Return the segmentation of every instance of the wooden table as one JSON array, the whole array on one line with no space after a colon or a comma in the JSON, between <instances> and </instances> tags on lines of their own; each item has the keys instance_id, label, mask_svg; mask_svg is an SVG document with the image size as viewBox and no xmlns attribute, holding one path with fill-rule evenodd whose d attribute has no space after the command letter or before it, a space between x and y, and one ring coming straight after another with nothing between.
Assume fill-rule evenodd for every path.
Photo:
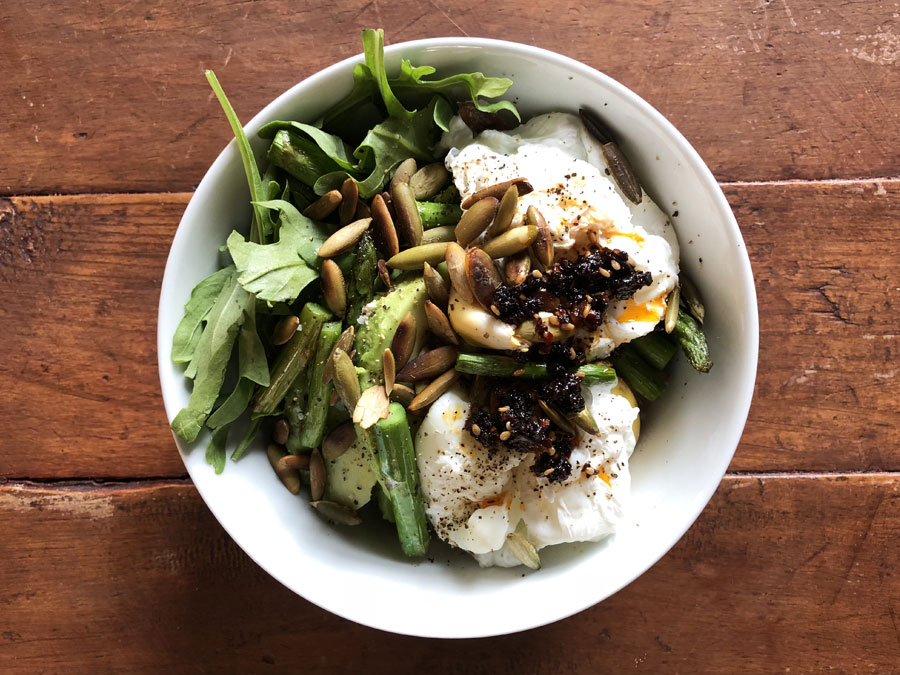
<instances>
[{"instance_id":1,"label":"wooden table","mask_svg":"<svg viewBox=\"0 0 900 675\"><path fill-rule=\"evenodd\" d=\"M741 0L685 3L656 0L602 3L445 1L207 2L163 0L141 3L27 1L0 5L0 310L2 417L0 421L0 671L5 673L190 672L392 672L505 673L582 672L900 672L900 376L900 226L900 10L894 1ZM741 445L715 498L683 540L649 572L605 603L555 625L503 638L454 642L406 638L366 629L317 609L270 579L236 547L208 512L186 475L166 425L156 372L155 308L168 247L190 192L231 135L201 73L214 67L244 120L289 85L359 49L359 30L384 25L391 42L438 35L499 37L552 49L601 69L638 92L672 121L708 161L734 208L752 258L761 309L761 354L756 396Z\"/></svg>"}]
</instances>

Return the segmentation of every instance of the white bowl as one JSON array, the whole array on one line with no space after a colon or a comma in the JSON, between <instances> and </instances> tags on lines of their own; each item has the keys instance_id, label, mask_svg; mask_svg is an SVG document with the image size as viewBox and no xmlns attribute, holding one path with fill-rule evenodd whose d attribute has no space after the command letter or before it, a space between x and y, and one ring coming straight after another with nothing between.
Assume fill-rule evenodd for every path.
<instances>
[{"instance_id":1,"label":"white bowl","mask_svg":"<svg viewBox=\"0 0 900 675\"><path fill-rule=\"evenodd\" d=\"M252 451L217 477L204 460L205 437L192 446L175 439L194 484L217 519L242 549L278 581L320 607L365 625L411 635L454 638L488 636L524 630L564 618L607 598L647 570L679 540L711 498L732 458L748 414L757 366L758 324L755 291L748 257L736 221L713 175L683 136L659 113L630 90L592 68L555 53L520 44L484 39L443 38L401 43L385 49L389 73L396 69L401 58L437 67L439 75L475 71L514 79L509 95L526 117L555 110L575 111L584 104L598 110L616 132L646 190L673 219L682 247L681 265L695 281L705 300L708 318L706 328L715 365L709 374L699 375L681 358L674 369L666 395L643 413L643 433L632 461L634 522L604 542L567 545L542 550L543 569L523 574L523 569L480 569L470 557L432 540L431 559L417 562L403 558L394 533L379 521L354 528L328 526L304 501L283 489L261 451ZM249 193L234 141L216 159L193 195L174 237L161 290L158 330L159 371L169 420L188 402L189 387L180 369L169 360L172 335L194 284L218 268L218 249L233 228L245 230L250 218ZM311 120L349 91L357 56L334 65L301 82L266 106L246 127L260 162L267 143L255 135L264 122L276 119Z\"/></svg>"}]
</instances>

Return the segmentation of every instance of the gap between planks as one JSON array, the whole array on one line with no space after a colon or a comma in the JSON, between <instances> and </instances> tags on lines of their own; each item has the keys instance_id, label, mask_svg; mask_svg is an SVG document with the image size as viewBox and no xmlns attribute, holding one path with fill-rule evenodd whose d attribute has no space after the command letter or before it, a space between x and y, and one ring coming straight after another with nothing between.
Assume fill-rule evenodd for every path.
<instances>
[{"instance_id":1,"label":"gap between planks","mask_svg":"<svg viewBox=\"0 0 900 675\"><path fill-rule=\"evenodd\" d=\"M13 488L24 490L50 490L81 492L112 490L135 490L171 486L189 486L193 484L188 474L174 476L144 477L117 477L100 479L81 477L39 479L20 477L0 477L0 489ZM900 477L900 471L837 471L831 472L813 471L730 471L723 476L723 481L729 479L766 479L789 480L846 478L864 477L894 479Z\"/></svg>"},{"instance_id":2,"label":"gap between planks","mask_svg":"<svg viewBox=\"0 0 900 675\"><path fill-rule=\"evenodd\" d=\"M882 183L893 183L900 182L900 176L878 177L802 179L768 180L752 181L719 181L718 185L723 188L742 187L751 188L755 187L802 186L831 185L839 186L844 185L850 186L858 184L876 185ZM173 197L190 196L194 192L161 192L127 191L114 192L101 191L97 192L62 193L52 192L0 194L0 200L47 198L80 198L103 197L132 196L136 197L157 196L169 196Z\"/></svg>"}]
</instances>

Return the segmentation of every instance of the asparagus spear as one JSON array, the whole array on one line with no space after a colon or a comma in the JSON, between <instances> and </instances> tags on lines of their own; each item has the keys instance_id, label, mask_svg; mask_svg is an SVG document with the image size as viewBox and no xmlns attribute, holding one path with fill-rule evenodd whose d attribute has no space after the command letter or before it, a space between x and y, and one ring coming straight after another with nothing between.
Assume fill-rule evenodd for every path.
<instances>
[{"instance_id":1,"label":"asparagus spear","mask_svg":"<svg viewBox=\"0 0 900 675\"><path fill-rule=\"evenodd\" d=\"M630 343L648 363L658 370L664 369L677 351L677 346L661 332L652 332L635 340Z\"/></svg>"},{"instance_id":2,"label":"asparagus spear","mask_svg":"<svg viewBox=\"0 0 900 675\"><path fill-rule=\"evenodd\" d=\"M617 372L623 376L635 393L641 396L648 401L655 401L665 390L665 382L663 372L656 370L645 361L631 345L622 345L617 351L614 363Z\"/></svg>"},{"instance_id":3,"label":"asparagus spear","mask_svg":"<svg viewBox=\"0 0 900 675\"><path fill-rule=\"evenodd\" d=\"M351 281L348 285L348 308L346 316L346 325L356 325L363 308L372 298L374 294L375 281L378 277L377 264L378 254L370 236L367 231L356 245Z\"/></svg>"},{"instance_id":4,"label":"asparagus spear","mask_svg":"<svg viewBox=\"0 0 900 675\"><path fill-rule=\"evenodd\" d=\"M299 435L299 446L307 448L315 448L320 446L324 437L325 425L333 385L331 381L327 384L323 384L323 375L326 363L330 353L341 333L341 322L335 321L323 324L319 335L314 362L310 374L308 383L307 400L302 431ZM289 438L288 450L293 451L291 447Z\"/></svg>"},{"instance_id":5,"label":"asparagus spear","mask_svg":"<svg viewBox=\"0 0 900 675\"><path fill-rule=\"evenodd\" d=\"M253 414L270 415L284 398L288 390L300 373L304 371L313 354L321 327L330 314L326 309L315 303L309 302L303 308L300 314L300 323L297 331L283 347L271 371L269 387L258 389L252 407Z\"/></svg>"},{"instance_id":6,"label":"asparagus spear","mask_svg":"<svg viewBox=\"0 0 900 675\"><path fill-rule=\"evenodd\" d=\"M458 204L448 204L432 202L416 202L417 208L422 221L423 226L426 230L430 228L447 225L456 225L462 215L462 210Z\"/></svg>"},{"instance_id":7,"label":"asparagus spear","mask_svg":"<svg viewBox=\"0 0 900 675\"><path fill-rule=\"evenodd\" d=\"M320 177L326 174L340 170L340 166L326 154L313 142L296 134L281 129L274 137L267 154L268 161L277 166L307 185L312 187Z\"/></svg>"},{"instance_id":8,"label":"asparagus spear","mask_svg":"<svg viewBox=\"0 0 900 675\"><path fill-rule=\"evenodd\" d=\"M699 372L708 372L712 366L709 350L705 335L701 326L694 318L683 310L679 310L675 331L676 336L684 352L692 366Z\"/></svg>"},{"instance_id":9,"label":"asparagus spear","mask_svg":"<svg viewBox=\"0 0 900 675\"><path fill-rule=\"evenodd\" d=\"M405 554L411 557L422 556L426 553L429 537L424 506L419 494L418 473L409 423L403 406L396 402L391 404L389 416L374 425L375 437L379 460L391 503L401 545Z\"/></svg>"},{"instance_id":10,"label":"asparagus spear","mask_svg":"<svg viewBox=\"0 0 900 675\"><path fill-rule=\"evenodd\" d=\"M546 363L519 363L509 357L484 354L460 353L457 357L455 368L461 372L472 374L498 377L519 376L530 379L542 379L550 377ZM596 363L582 365L576 372L584 373L583 384L588 385L600 382L611 382L615 380L616 376L614 369L607 365ZM513 375L520 371L519 375Z\"/></svg>"}]
</instances>

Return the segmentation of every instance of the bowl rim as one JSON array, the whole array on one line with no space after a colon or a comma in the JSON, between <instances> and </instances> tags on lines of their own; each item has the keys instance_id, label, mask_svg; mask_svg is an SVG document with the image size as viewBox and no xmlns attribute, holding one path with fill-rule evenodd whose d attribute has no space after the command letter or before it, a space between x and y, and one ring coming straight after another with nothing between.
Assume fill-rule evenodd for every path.
<instances>
[{"instance_id":1,"label":"bowl rim","mask_svg":"<svg viewBox=\"0 0 900 675\"><path fill-rule=\"evenodd\" d=\"M639 95L607 74L577 60L549 50L527 44L490 38L466 37L438 37L406 41L385 46L386 57L398 52L420 51L437 47L468 47L500 50L519 58L536 57L600 83L642 111L652 123L670 138L690 163L689 168L709 189L722 223L741 250L739 269L743 295L748 299L746 332L748 360L741 371L746 375L733 392L733 405L744 422L729 429L721 445L730 449L717 455L718 462L708 470L719 477L701 492L693 513L680 527L674 529L669 540L658 548L658 555L649 557L622 581L615 584L600 597L576 595L571 602L551 613L510 617L509 623L497 629L442 634L414 621L401 624L395 621L379 624L373 614L355 614L331 601L327 593L311 594L297 590L292 582L263 563L254 552L247 550L208 498L208 494L187 463L187 454L195 444L187 444L172 434L195 488L220 525L247 556L285 587L323 609L354 622L380 630L420 637L464 638L497 636L540 627L572 616L606 600L643 575L672 549L696 521L718 488L736 451L746 424L756 381L759 345L758 301L750 262L740 229L720 185L697 151L674 125ZM165 266L157 315L157 358L161 389L168 420L172 420L177 409L165 381L164 369L171 368L169 353L171 335L163 334L161 320L165 301L176 289L170 272L178 263L175 252L186 231L185 223L194 218L199 192L214 189L211 174L218 175L232 158L236 142L232 138L210 165L191 197L174 235ZM269 121L272 110L294 96L298 89L314 86L331 78L333 73L363 61L363 53L358 53L328 66L301 80L271 100L243 126L250 134Z\"/></svg>"}]
</instances>

